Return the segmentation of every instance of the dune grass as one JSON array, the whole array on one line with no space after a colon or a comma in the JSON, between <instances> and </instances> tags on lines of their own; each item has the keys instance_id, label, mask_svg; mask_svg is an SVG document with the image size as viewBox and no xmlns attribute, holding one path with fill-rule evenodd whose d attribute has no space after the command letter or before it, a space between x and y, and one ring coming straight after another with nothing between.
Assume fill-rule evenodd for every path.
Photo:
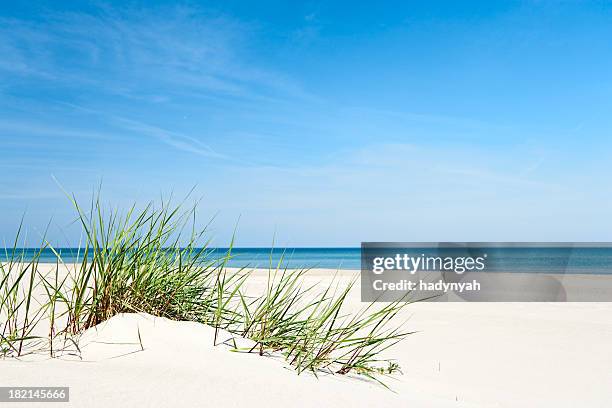
<instances>
[{"instance_id":1,"label":"dune grass","mask_svg":"<svg viewBox=\"0 0 612 408\"><path fill-rule=\"evenodd\" d=\"M217 344L217 331L223 329L253 341L253 347L236 351L280 355L300 373L306 371L317 373L324 371L339 374L355 373L372 378L400 371L396 363L380 358L381 353L409 335L396 322L398 313L407 303L369 304L355 313L346 312L346 300L354 283L342 286L337 281L324 288L304 285L305 270L286 270L282 260L276 265L270 264L266 290L257 296L247 295L242 286L252 272L246 269L230 270L225 266L232 256L231 248L222 256L210 250L205 228L198 231L195 220L196 208L162 202L157 208L152 203L138 211L135 206L123 214L116 210L104 209L98 198L93 199L87 211L71 198L84 238L76 256L77 264L65 265L60 253L44 240L40 250L29 260L19 248L20 232L11 249L5 249L5 261L0 263L0 353L6 357L16 357L35 351L47 351L53 356L67 341L79 348L75 336L119 313L142 312L171 319L201 322L216 327L213 343ZM43 274L37 266L42 248L51 248L56 258L55 269Z\"/></svg>"},{"instance_id":2,"label":"dune grass","mask_svg":"<svg viewBox=\"0 0 612 408\"><path fill-rule=\"evenodd\" d=\"M17 248L21 238L23 223L23 218L17 232L12 248L4 247L4 262L0 262L0 356L14 355L19 356L33 348L39 348L44 342L44 337L36 334L35 329L43 319L50 302L40 303L34 294L41 282L38 276L38 262L42 248L30 258L26 258L26 250Z\"/></svg>"}]
</instances>

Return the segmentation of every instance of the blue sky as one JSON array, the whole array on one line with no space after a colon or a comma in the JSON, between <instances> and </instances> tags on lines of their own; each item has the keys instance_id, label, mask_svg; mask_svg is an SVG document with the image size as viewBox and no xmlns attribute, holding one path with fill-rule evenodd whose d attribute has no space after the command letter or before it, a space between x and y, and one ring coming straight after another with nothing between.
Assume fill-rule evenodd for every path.
<instances>
[{"instance_id":1,"label":"blue sky","mask_svg":"<svg viewBox=\"0 0 612 408\"><path fill-rule=\"evenodd\" d=\"M238 246L268 246L275 235L278 246L357 246L360 241L608 241L612 239L612 135L612 8L604 2L379 2L359 4L355 2L203 2L48 2L1 3L0 13L0 238L10 240L24 211L31 242L52 218L51 238L56 244L77 242L70 206L54 179L85 201L102 180L104 200L118 209L173 193L179 197L195 186L202 222L217 214L211 233L219 246L226 243L239 216Z\"/></svg>"}]
</instances>

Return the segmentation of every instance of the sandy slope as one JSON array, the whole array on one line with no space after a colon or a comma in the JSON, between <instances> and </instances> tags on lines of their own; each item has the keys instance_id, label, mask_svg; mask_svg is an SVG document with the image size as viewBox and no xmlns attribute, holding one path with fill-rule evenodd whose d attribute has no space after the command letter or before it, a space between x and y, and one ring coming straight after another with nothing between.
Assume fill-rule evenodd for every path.
<instances>
[{"instance_id":1,"label":"sandy slope","mask_svg":"<svg viewBox=\"0 0 612 408\"><path fill-rule=\"evenodd\" d=\"M1 381L3 385L67 385L71 387L71 405L78 407L155 406L161 407L178 406L305 406L371 406L379 403L424 406L455 406L431 396L414 394L397 395L372 384L340 377L325 377L318 380L310 375L298 376L281 362L268 358L231 352L224 346L212 347L214 329L203 325L189 322L175 322L146 315L127 314L117 316L85 334L81 340L83 361L52 360L23 362L2 361ZM138 337L138 331L142 340L143 352Z\"/></svg>"},{"instance_id":2,"label":"sandy slope","mask_svg":"<svg viewBox=\"0 0 612 408\"><path fill-rule=\"evenodd\" d=\"M269 358L230 352L227 346L212 347L213 329L196 323L170 321L145 315L120 315L89 331L81 339L82 361L68 358L51 360L39 357L25 361L6 360L0 362L0 384L5 385L67 385L71 387L71 406L82 407L159 406L397 406L430 407L440 406L563 407L612 407L612 354L609 348L612 343L612 303L421 303L410 305L407 315L409 329L421 330L390 351L390 355L399 359L405 375L387 383L397 392L392 393L377 385L360 380L336 376L327 376L317 379L310 375L297 376L284 362ZM265 283L263 276L250 277L251 290L255 291ZM315 273L308 279L327 280L325 273ZM357 307L360 293L355 290L350 301ZM138 337L138 331L142 340L143 352Z\"/></svg>"}]
</instances>

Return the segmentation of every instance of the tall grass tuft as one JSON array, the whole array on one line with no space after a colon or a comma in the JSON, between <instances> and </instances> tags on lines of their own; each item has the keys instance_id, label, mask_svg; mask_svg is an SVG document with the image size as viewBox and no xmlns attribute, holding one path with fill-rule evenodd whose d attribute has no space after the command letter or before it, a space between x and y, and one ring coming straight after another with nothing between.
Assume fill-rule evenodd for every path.
<instances>
[{"instance_id":1,"label":"tall grass tuft","mask_svg":"<svg viewBox=\"0 0 612 408\"><path fill-rule=\"evenodd\" d=\"M12 248L4 247L4 256L5 262L0 262L0 356L21 356L38 347L45 341L45 337L36 334L35 330L43 318L48 303L40 304L38 299L34 295L40 283L38 275L38 261L43 248L35 252L30 259L26 259L26 250L18 247L22 231L23 223L22 218Z\"/></svg>"},{"instance_id":2,"label":"tall grass tuft","mask_svg":"<svg viewBox=\"0 0 612 408\"><path fill-rule=\"evenodd\" d=\"M379 358L379 354L411 333L403 331L397 326L389 327L391 322L396 320L396 315L409 303L400 301L384 305L370 304L355 313L346 310L347 299L355 284L354 280L343 287L340 282L332 283L317 292L317 285L304 286L303 279L308 270L276 269L269 272L267 291L250 305L244 305L245 325L240 334L257 342L248 352L281 352L289 363L300 373L304 371L318 372L323 371L340 374L357 373L373 378L378 374L394 374L400 367L392 361Z\"/></svg>"},{"instance_id":3,"label":"tall grass tuft","mask_svg":"<svg viewBox=\"0 0 612 408\"><path fill-rule=\"evenodd\" d=\"M19 249L20 228L12 248L5 248L4 261L0 263L0 353L4 356L19 356L36 349L48 351L52 357L58 352L57 339L69 340L79 349L73 337L122 312L142 312L175 320L197 321L215 327L214 345L220 329L251 339L254 346L239 351L281 355L300 373L307 371L317 374L323 371L339 374L355 373L376 379L379 374L392 374L400 368L392 361L381 359L381 353L410 334L394 324L398 314L408 303L370 304L355 312L347 311L347 301L355 282L344 284L336 280L326 287L305 284L306 269L289 270L284 267L283 257L275 266L270 263L265 291L254 296L242 287L252 272L246 269L227 269L227 263L232 257L233 240L227 253L219 254L209 248L205 228L196 228L196 205L184 209L184 203L174 205L164 200L158 207L152 203L139 210L135 205L123 213L103 206L97 196L86 211L72 196L71 200L84 237L73 264L65 264L61 254L46 241L31 259L26 259L24 250ZM55 267L43 273L39 270L39 259L43 248L50 248L56 256ZM39 329L44 321L48 328L43 332Z\"/></svg>"}]
</instances>

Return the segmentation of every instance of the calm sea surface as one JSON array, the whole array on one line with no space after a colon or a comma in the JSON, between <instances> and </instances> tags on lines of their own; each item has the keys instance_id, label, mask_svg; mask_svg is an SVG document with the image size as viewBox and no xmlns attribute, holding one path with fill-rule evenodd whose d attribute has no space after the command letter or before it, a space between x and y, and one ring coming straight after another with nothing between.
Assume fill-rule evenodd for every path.
<instances>
[{"instance_id":1,"label":"calm sea surface","mask_svg":"<svg viewBox=\"0 0 612 408\"><path fill-rule=\"evenodd\" d=\"M492 271L527 272L538 272L600 274L612 274L612 247L594 248L587 247L569 248L510 248L499 247L486 249L490 260L494 259L488 270ZM270 266L276 267L282 259L282 265L291 268L360 269L360 248L234 248L228 266L235 267L253 267L266 268ZM79 262L78 249L72 248L63 248L58 249L65 263ZM40 258L41 263L56 263L56 257L50 249L44 249ZM211 257L221 256L227 252L226 248L209 249ZM26 259L32 258L38 250L32 249L19 249L19 253L23 252ZM0 261L6 261L7 257L5 250L1 250ZM416 249L426 255L433 254L430 249Z\"/></svg>"},{"instance_id":2,"label":"calm sea surface","mask_svg":"<svg viewBox=\"0 0 612 408\"><path fill-rule=\"evenodd\" d=\"M254 267L267 268L272 264L275 268L282 259L282 265L290 268L320 268L343 269L360 269L360 248L236 248L232 248L232 256L227 265L231 267ZM64 263L72 263L82 260L82 255L77 248L61 248L55 250L61 254ZM40 263L56 263L56 255L49 249L44 249L40 257ZM228 248L214 248L208 250L211 259L223 257L227 252ZM17 250L18 254L24 253L26 259L31 259L40 250L27 248ZM0 260L4 262L7 258L6 250L10 256L11 249L4 250L0 248Z\"/></svg>"}]
</instances>

